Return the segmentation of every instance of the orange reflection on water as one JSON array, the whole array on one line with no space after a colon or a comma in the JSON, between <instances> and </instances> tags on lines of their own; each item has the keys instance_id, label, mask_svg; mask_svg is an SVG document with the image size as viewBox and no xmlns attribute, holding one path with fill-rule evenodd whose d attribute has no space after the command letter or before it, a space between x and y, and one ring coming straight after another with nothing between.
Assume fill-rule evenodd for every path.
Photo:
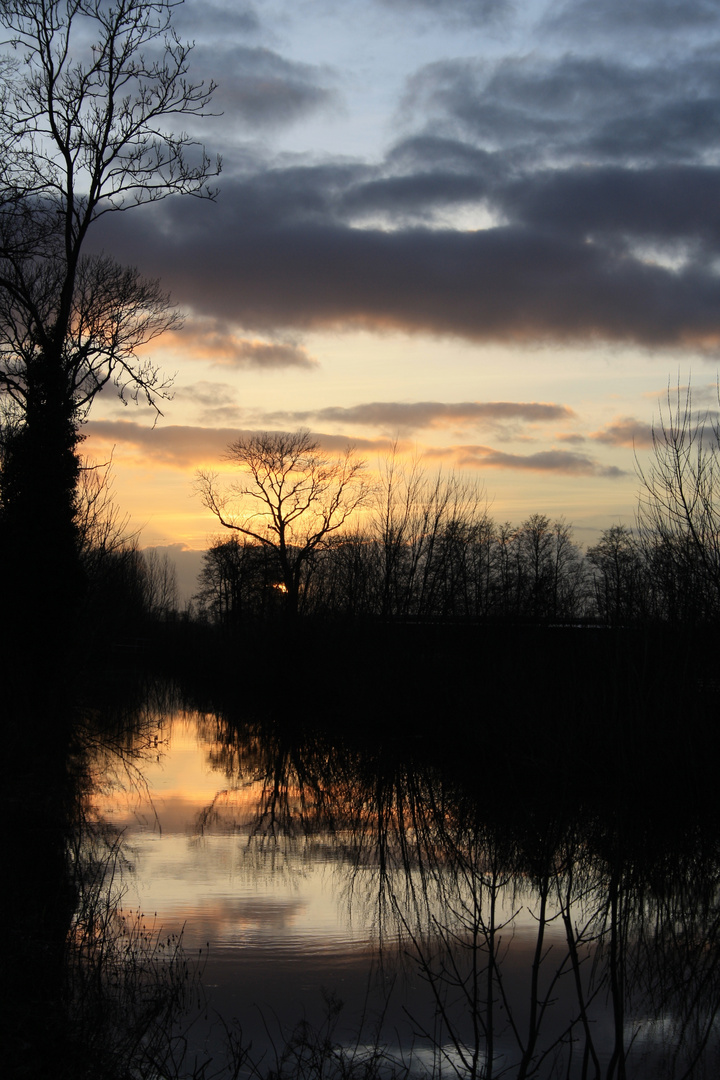
<instances>
[{"instance_id":1,"label":"orange reflection on water","mask_svg":"<svg viewBox=\"0 0 720 1080\"><path fill-rule=\"evenodd\" d=\"M145 736L140 752L136 746L131 769L114 768L115 782L106 786L96 801L100 817L123 831L132 872L126 876L127 904L155 914L166 928L184 927L185 942L192 946L212 941L214 950L263 947L289 954L301 948L320 952L369 942L367 934L353 924L333 882L339 858L319 837L280 835L268 813L268 784L251 752L240 766L228 767L228 748L214 719L190 712L179 712L158 723L157 730ZM283 813L299 814L302 800L299 789L283 788ZM137 782L136 771L142 771L143 783Z\"/></svg>"}]
</instances>

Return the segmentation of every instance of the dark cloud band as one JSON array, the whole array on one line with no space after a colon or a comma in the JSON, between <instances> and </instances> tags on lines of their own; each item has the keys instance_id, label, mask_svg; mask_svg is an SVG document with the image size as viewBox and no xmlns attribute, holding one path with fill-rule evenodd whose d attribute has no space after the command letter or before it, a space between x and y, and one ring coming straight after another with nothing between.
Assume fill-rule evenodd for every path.
<instances>
[{"instance_id":1,"label":"dark cloud band","mask_svg":"<svg viewBox=\"0 0 720 1080\"><path fill-rule=\"evenodd\" d=\"M170 287L175 299L205 316L229 321L253 331L358 327L457 336L476 341L631 342L647 346L677 346L714 351L720 341L720 280L711 265L691 263L677 270L634 257L625 250L531 227L508 226L474 232L420 229L391 231L350 228L341 224L286 223L243 229L240 240L222 214L199 237L178 227L170 242L163 224L164 244L154 242L152 222L137 232L133 244L127 228L117 246Z\"/></svg>"},{"instance_id":2,"label":"dark cloud band","mask_svg":"<svg viewBox=\"0 0 720 1080\"><path fill-rule=\"evenodd\" d=\"M312 411L275 413L268 414L268 421L294 426L311 422L374 426L405 431L456 426L473 426L521 420L537 423L554 422L570 419L574 414L568 407L550 403L496 402L468 402L456 403L422 402L409 403L395 402L373 402L344 408L335 406Z\"/></svg>"}]
</instances>

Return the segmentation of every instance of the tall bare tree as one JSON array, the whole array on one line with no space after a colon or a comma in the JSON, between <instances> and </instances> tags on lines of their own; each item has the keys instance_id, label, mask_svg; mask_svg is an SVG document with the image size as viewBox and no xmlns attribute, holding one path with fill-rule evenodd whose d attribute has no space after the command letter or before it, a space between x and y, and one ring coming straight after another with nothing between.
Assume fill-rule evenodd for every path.
<instances>
[{"instance_id":1,"label":"tall bare tree","mask_svg":"<svg viewBox=\"0 0 720 1080\"><path fill-rule=\"evenodd\" d=\"M227 458L241 469L241 478L223 489L216 473L198 472L197 487L203 501L224 527L238 532L276 552L289 613L297 614L303 581L313 558L367 501L369 490L364 478L365 463L349 448L339 459L329 456L307 430L292 433L262 433L240 438L229 447Z\"/></svg>"},{"instance_id":2,"label":"tall bare tree","mask_svg":"<svg viewBox=\"0 0 720 1080\"><path fill-rule=\"evenodd\" d=\"M143 279L135 269L119 267L111 258L84 252L89 231L98 218L182 193L213 198L209 183L220 168L177 125L206 114L214 87L187 78L191 45L183 43L172 28L172 15L180 0L0 0L0 24L7 33L0 65L0 394L14 403L22 422L4 452L2 477L5 559L20 560L40 521L53 532L53 561L44 568L44 598L73 577L69 570L78 541L74 523L80 427L98 390L113 380L122 395L141 395L156 406L169 387L159 370L139 357L137 350L179 321L159 283Z\"/></svg>"},{"instance_id":3,"label":"tall bare tree","mask_svg":"<svg viewBox=\"0 0 720 1080\"><path fill-rule=\"evenodd\" d=\"M451 599L448 590L449 580L458 585L458 549L470 545L482 523L487 521L486 502L482 486L461 479L453 473L429 472L417 458L406 465L399 460L396 445L389 456L380 466L380 481L373 502L372 533L377 548L381 614L386 617L394 615L428 616L455 613L456 598Z\"/></svg>"},{"instance_id":4,"label":"tall bare tree","mask_svg":"<svg viewBox=\"0 0 720 1080\"><path fill-rule=\"evenodd\" d=\"M654 426L652 454L648 466L637 465L641 486L638 511L639 537L653 582L663 595L664 614L671 619L716 619L720 613L720 418L720 413L694 407L691 388L682 389L679 384L673 393L668 389L666 409L661 412L658 424Z\"/></svg>"}]
</instances>

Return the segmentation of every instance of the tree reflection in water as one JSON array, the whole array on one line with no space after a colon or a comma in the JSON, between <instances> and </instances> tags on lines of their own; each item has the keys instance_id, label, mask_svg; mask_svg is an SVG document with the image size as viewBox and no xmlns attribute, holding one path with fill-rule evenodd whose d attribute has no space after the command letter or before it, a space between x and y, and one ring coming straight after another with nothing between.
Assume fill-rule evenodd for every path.
<instances>
[{"instance_id":1,"label":"tree reflection in water","mask_svg":"<svg viewBox=\"0 0 720 1080\"><path fill-rule=\"evenodd\" d=\"M604 806L573 794L574 810L566 813L540 778L536 790L516 790L480 761L478 768L424 740L381 738L376 731L366 744L309 725L215 721L213 763L234 785L261 781L261 793L249 831L255 842L297 842L312 835L331 836L352 868L347 900L372 912L382 955L399 954L432 993L431 1015L406 1007L415 1035L415 1056L434 1073L475 1077L682 1078L716 1075L720 1045L717 1016L720 1000L720 908L718 835L714 823L689 809L680 826L665 792L633 792L624 805ZM231 813L232 800L220 797L202 814L201 827Z\"/></svg>"},{"instance_id":2,"label":"tree reflection in water","mask_svg":"<svg viewBox=\"0 0 720 1080\"><path fill-rule=\"evenodd\" d=\"M146 792L144 773L148 760L158 754L158 718L177 707L177 701L144 686L126 688L125 700L112 707L73 710L72 737L64 763L64 800L56 806L57 832L62 840L62 867L54 881L47 880L47 895L35 898L31 915L44 905L51 908L59 895L72 898L56 922L54 947L63 960L53 984L32 965L25 979L36 981L35 998L22 999L12 1008L24 1015L25 1029L20 1039L14 1031L3 1060L13 1076L116 1080L191 1078L210 1080L210 1074L188 1062L186 1030L202 996L200 981L203 957L186 958L180 934L165 931L151 915L125 907L124 873L128 857L123 836L96 812L98 790L116 785ZM38 939L48 952L47 935ZM43 1024L48 1038L37 1038Z\"/></svg>"}]
</instances>

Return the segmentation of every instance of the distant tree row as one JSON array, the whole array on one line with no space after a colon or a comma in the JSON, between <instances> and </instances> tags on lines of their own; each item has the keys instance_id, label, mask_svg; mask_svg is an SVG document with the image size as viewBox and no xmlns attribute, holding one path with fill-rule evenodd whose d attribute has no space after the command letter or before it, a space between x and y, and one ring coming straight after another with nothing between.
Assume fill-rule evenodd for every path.
<instances>
[{"instance_id":1,"label":"distant tree row","mask_svg":"<svg viewBox=\"0 0 720 1080\"><path fill-rule=\"evenodd\" d=\"M510 619L564 621L594 619L609 625L627 625L648 620L700 624L719 620L720 598L709 589L702 565L688 547L668 546L662 539L639 535L623 525L611 526L584 555L574 540L572 525L535 513L519 525L495 522L481 511L477 520L457 518L438 525L437 529L404 542L394 535L378 536L371 527L338 538L308 561L298 599L299 613L329 616L416 619ZM217 537L204 556L194 607L201 616L228 627L242 620L279 614L286 605L281 569L273 550L241 536Z\"/></svg>"},{"instance_id":2,"label":"distant tree row","mask_svg":"<svg viewBox=\"0 0 720 1080\"><path fill-rule=\"evenodd\" d=\"M380 532L377 522L335 539L307 561L298 600L298 612L308 614L414 619L498 616L569 619L584 611L583 597L587 591L585 563L567 524L536 514L517 528L495 525L480 506L446 517L439 504L413 507L420 519L434 518L425 532L417 519ZM196 601L200 611L214 621L227 625L246 617L278 612L285 600L281 570L273 551L241 536L218 537L205 554ZM442 479L432 487L445 495L457 482Z\"/></svg>"},{"instance_id":3,"label":"distant tree row","mask_svg":"<svg viewBox=\"0 0 720 1080\"><path fill-rule=\"evenodd\" d=\"M432 474L416 462L404 466L393 453L381 468L377 484L366 482L362 463L349 452L340 460L331 459L306 432L257 435L234 443L229 455L239 467L241 479L223 490L216 475L200 474L198 487L205 502L232 536L217 538L205 555L195 603L201 615L225 626L280 611L330 616L394 619L513 619L570 621L587 617L616 626L651 620L705 625L720 619L720 437L717 414L695 412L690 393L678 391L656 429L650 466L639 471L642 488L635 530L619 524L605 529L598 542L583 553L575 541L571 524L536 512L518 525L496 522L489 516L482 486L453 475Z\"/></svg>"}]
</instances>

